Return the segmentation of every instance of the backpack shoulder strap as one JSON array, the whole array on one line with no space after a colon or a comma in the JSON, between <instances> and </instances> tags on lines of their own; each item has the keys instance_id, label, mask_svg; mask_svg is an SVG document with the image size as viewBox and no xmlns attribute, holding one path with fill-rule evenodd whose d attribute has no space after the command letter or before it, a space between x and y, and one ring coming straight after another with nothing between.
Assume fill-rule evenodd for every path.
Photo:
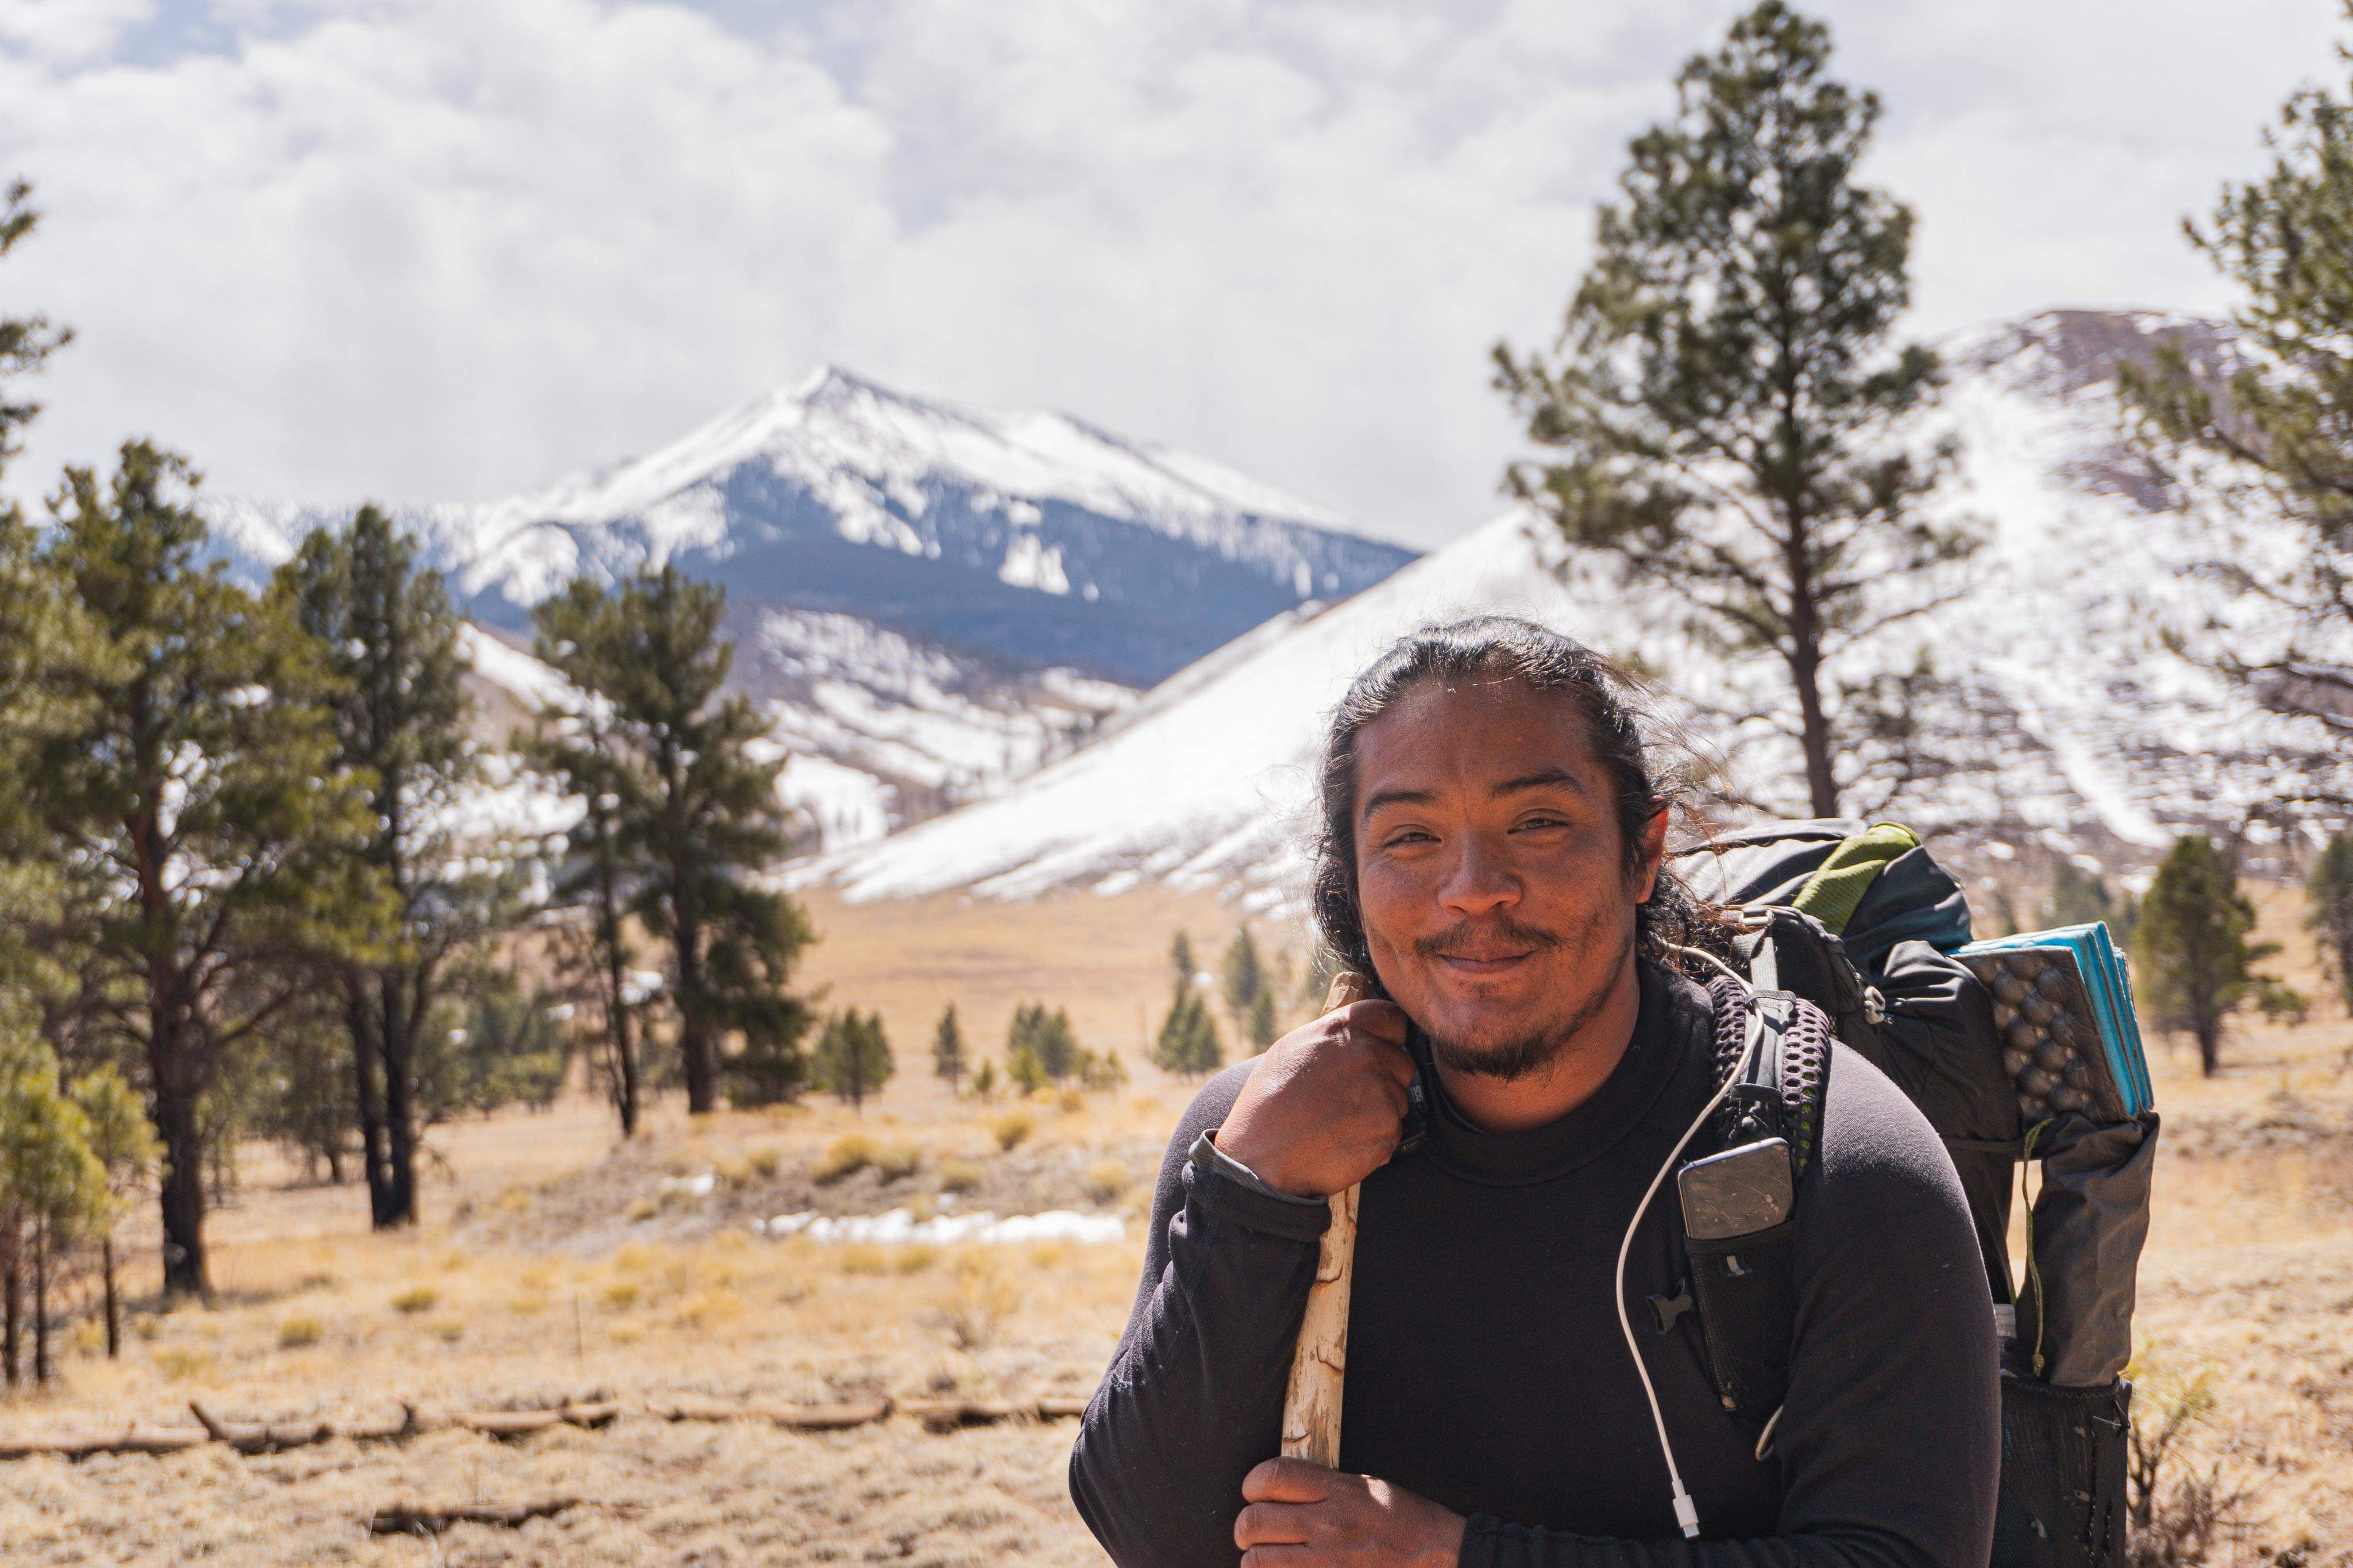
<instances>
[{"instance_id":1,"label":"backpack shoulder strap","mask_svg":"<svg viewBox=\"0 0 2353 1568\"><path fill-rule=\"evenodd\" d=\"M1728 978L1711 986L1717 1084L1731 1086L1718 1117L1719 1152L1778 1138L1786 1146L1793 1192L1817 1160L1833 1036L1828 1017L1811 1003L1784 991L1747 991ZM1794 1212L1778 1223L1746 1235L1701 1240L1684 1226L1684 1245L1708 1372L1725 1408L1756 1426L1767 1423L1786 1394L1795 1310L1794 1260L1796 1221Z\"/></svg>"}]
</instances>

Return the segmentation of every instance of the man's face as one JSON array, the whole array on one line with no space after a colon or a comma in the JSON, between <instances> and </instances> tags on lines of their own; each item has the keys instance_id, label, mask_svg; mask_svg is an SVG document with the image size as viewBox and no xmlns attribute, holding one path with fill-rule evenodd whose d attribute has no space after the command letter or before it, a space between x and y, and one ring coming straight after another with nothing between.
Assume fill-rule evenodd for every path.
<instances>
[{"instance_id":1,"label":"man's face","mask_svg":"<svg viewBox=\"0 0 2353 1568\"><path fill-rule=\"evenodd\" d=\"M1358 733L1355 835L1360 904L1371 955L1388 992L1430 1036L1441 1062L1458 1070L1513 1079L1544 1066L1601 1009L1630 964L1637 905L1650 894L1664 835L1663 813L1645 837L1643 868L1628 877L1609 777L1590 749L1579 709L1569 696L1535 691L1514 680L1482 678L1459 684L1424 681Z\"/></svg>"}]
</instances>

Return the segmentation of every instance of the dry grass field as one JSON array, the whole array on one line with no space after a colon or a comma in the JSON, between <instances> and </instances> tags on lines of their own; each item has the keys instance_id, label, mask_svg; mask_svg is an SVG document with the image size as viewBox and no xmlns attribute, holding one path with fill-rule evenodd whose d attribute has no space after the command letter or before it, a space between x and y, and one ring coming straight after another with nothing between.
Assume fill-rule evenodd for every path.
<instances>
[{"instance_id":1,"label":"dry grass field","mask_svg":"<svg viewBox=\"0 0 2353 1568\"><path fill-rule=\"evenodd\" d=\"M40 1458L0 1466L0 1553L9 1563L938 1563L1100 1562L1063 1489L1071 1424L1020 1421L935 1435L905 1416L841 1433L796 1433L754 1421L669 1423L644 1406L681 1394L740 1403L1087 1392L1114 1343L1133 1291L1150 1174L1186 1090L1141 1067L1135 1015L1164 1005L1167 933L1181 921L1209 958L1234 918L1206 900L1124 899L1005 909L945 900L910 910L821 905L812 975L839 1002L881 1007L902 1076L861 1118L828 1102L688 1122L670 1106L625 1151L593 1101L438 1129L425 1223L410 1235L370 1237L357 1190L304 1184L266 1148L244 1152L240 1192L214 1219L216 1302L158 1314L145 1298L113 1363L87 1322L69 1331L58 1382L0 1408L0 1435L189 1423L192 1398L229 1418L424 1415L607 1396L624 1410L605 1430L559 1428L509 1443L445 1427L401 1443L333 1442L250 1458L214 1444L169 1457ZM2242 1033L2222 1079L2202 1084L2184 1054L2156 1061L2168 1123L2154 1231L2143 1271L2144 1384L2159 1403L2202 1380L2213 1405L2170 1469L2250 1494L2211 1561L2353 1564L2353 1025L2325 1005L2302 1029ZM1011 1006L1032 996L1071 1006L1090 1046L1119 1048L1135 1080L1123 1092L984 1105L952 1100L924 1075L932 1019L954 997L977 1041L999 1042ZM924 1214L1070 1209L1126 1217L1120 1242L871 1246L757 1237L750 1221L779 1213L872 1214L896 1206ZM394 1506L555 1500L578 1505L517 1529L465 1524L432 1540L370 1537L370 1515ZM2266 915L2284 937L2292 907L2274 899ZM2301 948L2293 978L2318 993Z\"/></svg>"}]
</instances>

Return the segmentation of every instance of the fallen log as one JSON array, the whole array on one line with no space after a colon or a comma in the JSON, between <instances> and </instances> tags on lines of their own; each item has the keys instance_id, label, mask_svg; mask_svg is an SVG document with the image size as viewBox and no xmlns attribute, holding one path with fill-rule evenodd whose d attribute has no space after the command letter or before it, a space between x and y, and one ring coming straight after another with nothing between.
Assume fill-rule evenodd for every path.
<instances>
[{"instance_id":1,"label":"fallen log","mask_svg":"<svg viewBox=\"0 0 2353 1568\"><path fill-rule=\"evenodd\" d=\"M67 1434L49 1436L0 1438L0 1461L54 1456L76 1461L98 1454L130 1454L165 1455L185 1451L212 1440L203 1428L142 1427L135 1423L118 1434Z\"/></svg>"},{"instance_id":2,"label":"fallen log","mask_svg":"<svg viewBox=\"0 0 2353 1568\"><path fill-rule=\"evenodd\" d=\"M884 1420L895 1407L890 1400L792 1405L729 1405L705 1400L681 1399L664 1404L649 1404L649 1412L669 1421L721 1421L737 1419L765 1420L779 1426L801 1430L820 1431L847 1429Z\"/></svg>"},{"instance_id":3,"label":"fallen log","mask_svg":"<svg viewBox=\"0 0 2353 1568\"><path fill-rule=\"evenodd\" d=\"M213 1440L223 1442L245 1456L273 1453L328 1441L338 1436L358 1441L402 1440L421 1431L413 1406L403 1401L401 1417L396 1422L336 1423L322 1420L294 1423L233 1423L220 1420L199 1402L190 1401L190 1409Z\"/></svg>"},{"instance_id":4,"label":"fallen log","mask_svg":"<svg viewBox=\"0 0 2353 1568\"><path fill-rule=\"evenodd\" d=\"M900 1411L922 1422L928 1430L937 1433L975 1426L990 1425L1022 1417L1035 1418L1039 1414L1038 1401L1002 1401L934 1399L903 1401L899 1406Z\"/></svg>"},{"instance_id":5,"label":"fallen log","mask_svg":"<svg viewBox=\"0 0 2353 1568\"><path fill-rule=\"evenodd\" d=\"M502 1439L517 1437L562 1425L598 1429L613 1421L621 1411L617 1401L570 1403L554 1408L461 1414L455 1418L454 1425L488 1436Z\"/></svg>"},{"instance_id":6,"label":"fallen log","mask_svg":"<svg viewBox=\"0 0 2353 1568\"><path fill-rule=\"evenodd\" d=\"M371 1516L367 1524L372 1534L438 1535L458 1523L477 1523L513 1528L534 1519L553 1517L580 1504L578 1499L565 1498L519 1503L460 1505L443 1508L400 1507L380 1510Z\"/></svg>"}]
</instances>

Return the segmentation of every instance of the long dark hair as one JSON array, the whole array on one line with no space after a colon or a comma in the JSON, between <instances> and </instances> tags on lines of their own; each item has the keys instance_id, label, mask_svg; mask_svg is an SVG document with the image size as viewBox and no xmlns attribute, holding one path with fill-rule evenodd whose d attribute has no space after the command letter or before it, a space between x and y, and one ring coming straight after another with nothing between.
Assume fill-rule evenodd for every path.
<instances>
[{"instance_id":1,"label":"long dark hair","mask_svg":"<svg viewBox=\"0 0 2353 1568\"><path fill-rule=\"evenodd\" d=\"M1320 768L1321 826L1311 890L1313 912L1321 935L1339 967L1373 973L1358 898L1353 817L1357 784L1356 739L1365 727L1388 710L1410 689L1427 680L1510 680L1567 699L1578 711L1591 752L1609 780L1625 876L1640 873L1644 833L1658 814L1683 805L1683 784L1675 771L1655 762L1643 736L1643 709L1638 686L1618 665L1570 637L1525 619L1491 615L1430 627L1401 639L1359 674L1332 715ZM1704 919L1680 880L1662 864L1651 895L1637 910L1637 947L1653 956L1664 956L1662 942L1684 942Z\"/></svg>"}]
</instances>

